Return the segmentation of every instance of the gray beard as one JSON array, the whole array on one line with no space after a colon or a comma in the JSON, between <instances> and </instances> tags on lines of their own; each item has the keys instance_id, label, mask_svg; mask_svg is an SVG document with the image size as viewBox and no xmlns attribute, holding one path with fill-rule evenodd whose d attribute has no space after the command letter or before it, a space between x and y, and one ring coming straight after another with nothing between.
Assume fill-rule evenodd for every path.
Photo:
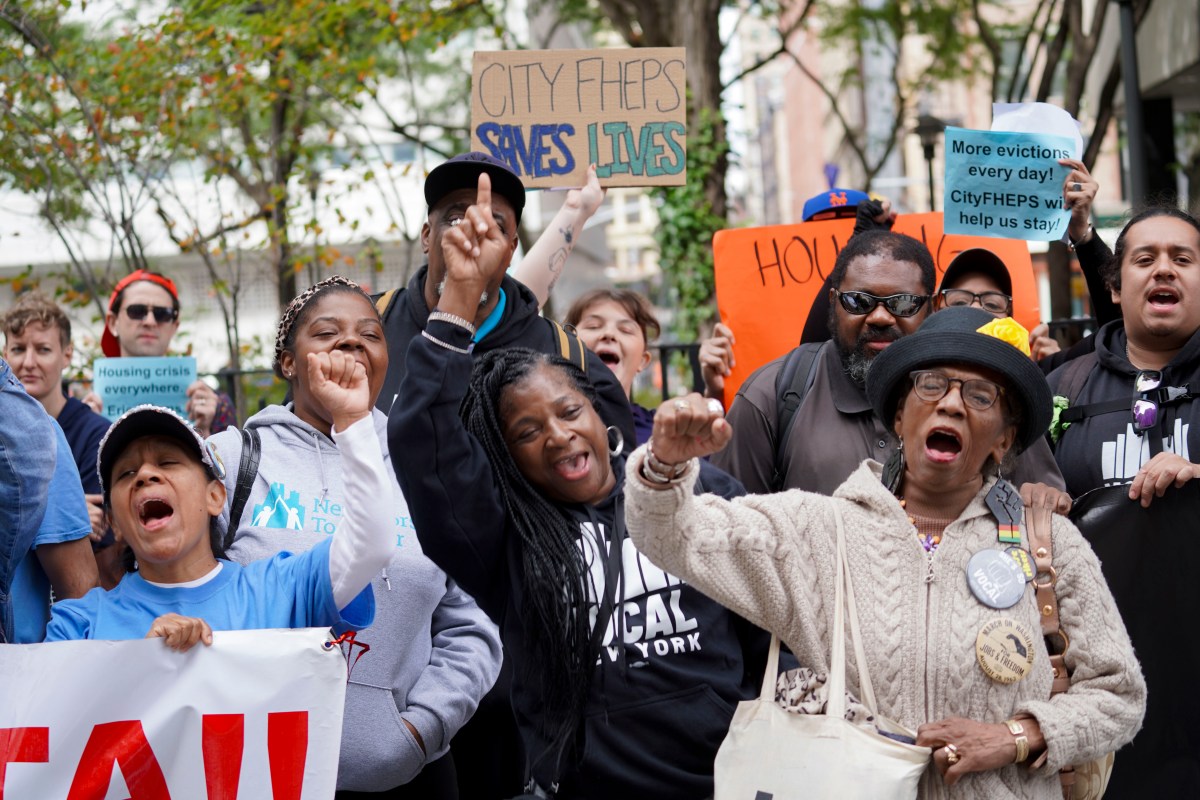
<instances>
[{"instance_id":1,"label":"gray beard","mask_svg":"<svg viewBox=\"0 0 1200 800\"><path fill-rule=\"evenodd\" d=\"M843 358L843 366L845 374L858 386L864 386L866 379L874 360L857 351L852 351Z\"/></svg>"},{"instance_id":2,"label":"gray beard","mask_svg":"<svg viewBox=\"0 0 1200 800\"><path fill-rule=\"evenodd\" d=\"M443 278L436 287L436 294L439 298L443 295L447 279ZM478 307L482 308L486 305L489 298L489 293L485 290L481 294Z\"/></svg>"}]
</instances>

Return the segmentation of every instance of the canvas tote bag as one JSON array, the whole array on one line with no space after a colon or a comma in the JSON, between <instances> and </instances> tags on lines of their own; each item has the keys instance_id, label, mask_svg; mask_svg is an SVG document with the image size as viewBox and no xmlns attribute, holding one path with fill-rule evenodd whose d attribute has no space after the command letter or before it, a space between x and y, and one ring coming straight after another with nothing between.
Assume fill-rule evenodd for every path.
<instances>
[{"instance_id":1,"label":"canvas tote bag","mask_svg":"<svg viewBox=\"0 0 1200 800\"><path fill-rule=\"evenodd\" d=\"M840 800L911 800L916 797L921 776L930 761L931 750L891 739L846 720L846 663L845 616L848 611L864 703L875 716L875 725L916 738L914 733L880 716L868 673L845 553L845 537L841 513L835 509L837 552L836 595L826 715L800 715L787 712L775 702L780 641L773 634L760 697L739 703L715 761L715 800L809 800L813 798L836 798Z\"/></svg>"}]
</instances>

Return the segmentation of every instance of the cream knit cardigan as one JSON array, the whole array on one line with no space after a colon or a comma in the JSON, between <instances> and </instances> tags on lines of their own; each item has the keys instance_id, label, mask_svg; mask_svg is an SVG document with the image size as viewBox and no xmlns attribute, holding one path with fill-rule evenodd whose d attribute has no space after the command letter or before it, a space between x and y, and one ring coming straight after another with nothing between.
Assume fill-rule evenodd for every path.
<instances>
[{"instance_id":1,"label":"cream knit cardigan","mask_svg":"<svg viewBox=\"0 0 1200 800\"><path fill-rule=\"evenodd\" d=\"M833 612L835 545L834 507L843 513L849 563L866 653L881 713L915 730L920 724L957 716L995 724L1023 711L1037 718L1048 745L1048 762L1037 770L1015 765L967 776L949 791L932 764L923 776L921 798L1062 798L1056 771L1063 765L1093 759L1132 740L1145 712L1145 684L1124 625L1091 548L1068 520L1055 514L1052 533L1062 627L1071 640L1066 659L1073 675L1070 690L1050 700L1051 675L1032 588L1011 608L995 611L974 599L965 576L968 559L978 550L997 547L997 524L984 502L991 478L947 530L932 559L925 553L903 509L880 482L880 464L867 460L829 497L798 491L741 497L733 501L692 493L698 467L694 460L680 482L667 490L650 489L638 476L646 447L632 453L626 470L626 521L635 546L655 563L751 621L779 635L806 667L827 670ZM985 622L1005 616L1022 622L1034 640L1034 670L1022 680L1009 686L989 680L975 659L975 637ZM849 690L859 695L857 671L850 651L847 680Z\"/></svg>"}]
</instances>

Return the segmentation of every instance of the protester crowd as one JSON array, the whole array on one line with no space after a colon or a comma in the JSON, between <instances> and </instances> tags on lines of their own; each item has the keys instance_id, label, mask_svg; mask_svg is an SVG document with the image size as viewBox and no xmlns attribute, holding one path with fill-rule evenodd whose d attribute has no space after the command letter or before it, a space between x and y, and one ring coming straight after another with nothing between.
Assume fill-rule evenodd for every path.
<instances>
[{"instance_id":1,"label":"protester crowd","mask_svg":"<svg viewBox=\"0 0 1200 800\"><path fill-rule=\"evenodd\" d=\"M1029 333L1013 320L1013 280L1005 261L983 247L958 253L939 281L932 254L921 241L890 231L896 213L866 195L839 209L814 197L805 219L854 214L857 224L808 315L803 344L761 367L727 397L738 331L719 323L699 349L705 389L646 410L631 399L635 376L647 367L661 326L647 297L623 288L601 288L574 299L561 323L541 314L583 225L604 198L594 171L513 271L525 194L520 179L498 160L476 152L448 159L426 178L425 262L407 284L371 296L345 277L329 277L296 296L279 320L273 366L289 395L239 424L230 399L199 380L189 388L185 414L143 405L108 423L99 397L70 398L62 383L73 356L71 321L49 298L30 292L4 314L0 388L0 637L5 647L46 641L158 637L177 651L211 644L213 630L318 626L352 631L372 648L349 675L337 798L712 797L714 762L739 702L756 698L779 641L786 647L774 700L793 714L822 713L840 630L843 579L856 592L861 641L846 675L846 719L909 746L925 764L919 797L1054 798L1094 778L1087 766L1117 751L1108 797L1193 797L1200 793L1200 750L1188 672L1154 662L1173 658L1097 557L1073 515L1097 490L1167 526L1194 508L1200 384L1200 221L1176 208L1149 208L1131 216L1110 252L1089 222L1097 185L1082 163L1064 159L1070 242L1088 282L1099 330L1063 351L1042 326ZM180 322L180 295L170 278L140 269L119 281L108 301L102 349L108 357L165 356ZM1194 608L1159 609L1185 629ZM1163 564L1164 581L1186 579Z\"/></svg>"}]
</instances>

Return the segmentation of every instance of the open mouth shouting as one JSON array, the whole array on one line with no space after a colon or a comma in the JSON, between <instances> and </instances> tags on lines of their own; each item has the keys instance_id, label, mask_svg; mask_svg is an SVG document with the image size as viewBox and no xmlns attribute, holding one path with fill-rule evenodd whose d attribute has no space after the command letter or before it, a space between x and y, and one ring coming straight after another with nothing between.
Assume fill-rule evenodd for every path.
<instances>
[{"instance_id":1,"label":"open mouth shouting","mask_svg":"<svg viewBox=\"0 0 1200 800\"><path fill-rule=\"evenodd\" d=\"M156 531L166 526L174 516L174 508L169 502L162 498L156 497L144 497L138 501L137 506L138 519L144 529L148 531Z\"/></svg>"},{"instance_id":2,"label":"open mouth shouting","mask_svg":"<svg viewBox=\"0 0 1200 800\"><path fill-rule=\"evenodd\" d=\"M956 460L963 450L961 435L957 432L947 428L935 428L927 437L925 443L925 453L928 459L935 463L951 463Z\"/></svg>"},{"instance_id":3,"label":"open mouth shouting","mask_svg":"<svg viewBox=\"0 0 1200 800\"><path fill-rule=\"evenodd\" d=\"M577 481L587 477L591 470L591 462L589 454L581 451L564 457L554 462L553 467L556 473L565 480L572 481Z\"/></svg>"},{"instance_id":4,"label":"open mouth shouting","mask_svg":"<svg viewBox=\"0 0 1200 800\"><path fill-rule=\"evenodd\" d=\"M1159 286L1151 290L1147 298L1147 303L1152 310L1166 312L1173 311L1178 305L1180 301L1179 293L1174 287L1166 286Z\"/></svg>"},{"instance_id":5,"label":"open mouth shouting","mask_svg":"<svg viewBox=\"0 0 1200 800\"><path fill-rule=\"evenodd\" d=\"M592 349L596 354L615 374L617 370L622 362L622 356L618 347L612 343L604 342L600 342Z\"/></svg>"}]
</instances>

